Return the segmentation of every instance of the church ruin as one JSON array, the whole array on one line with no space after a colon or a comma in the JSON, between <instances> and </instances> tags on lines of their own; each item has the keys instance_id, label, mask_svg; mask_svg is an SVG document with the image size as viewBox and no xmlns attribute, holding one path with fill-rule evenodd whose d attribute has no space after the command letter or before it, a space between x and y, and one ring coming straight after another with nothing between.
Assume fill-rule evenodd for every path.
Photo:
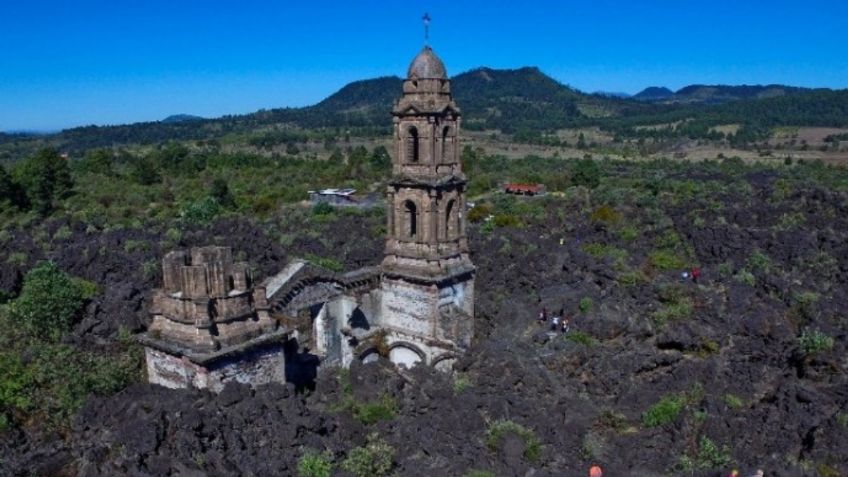
<instances>
[{"instance_id":1,"label":"church ruin","mask_svg":"<svg viewBox=\"0 0 848 477\"><path fill-rule=\"evenodd\" d=\"M219 391L228 380L255 384L296 379L306 363L347 367L355 360L369 361L383 356L400 366L423 364L449 370L458 356L469 348L473 333L475 267L469 257L465 215L467 182L461 167L458 143L460 112L452 98L445 66L428 45L413 59L403 84L403 94L394 107L394 155L387 195L387 233L383 263L345 273L336 273L298 259L261 283L253 283L246 264L233 262L230 248L206 247L169 253L163 260L163 287L153 295L153 323L141 339L145 346L149 381L169 387L200 387Z\"/></svg>"}]
</instances>

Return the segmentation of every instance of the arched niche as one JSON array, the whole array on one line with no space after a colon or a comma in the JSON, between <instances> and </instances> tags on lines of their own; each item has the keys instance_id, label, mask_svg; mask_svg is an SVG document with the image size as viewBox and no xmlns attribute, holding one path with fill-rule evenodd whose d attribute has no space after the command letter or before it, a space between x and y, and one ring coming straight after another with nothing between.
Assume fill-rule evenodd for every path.
<instances>
[{"instance_id":1,"label":"arched niche","mask_svg":"<svg viewBox=\"0 0 848 477\"><path fill-rule=\"evenodd\" d=\"M389 360L397 366L401 366L411 368L424 360L425 356L423 352L414 345L407 343L394 343L389 350Z\"/></svg>"}]
</instances>

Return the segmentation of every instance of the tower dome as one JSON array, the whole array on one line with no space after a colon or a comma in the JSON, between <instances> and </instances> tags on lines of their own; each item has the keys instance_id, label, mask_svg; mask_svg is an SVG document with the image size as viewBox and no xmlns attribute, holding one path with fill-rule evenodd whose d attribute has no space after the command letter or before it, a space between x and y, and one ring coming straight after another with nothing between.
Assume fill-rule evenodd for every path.
<instances>
[{"instance_id":1,"label":"tower dome","mask_svg":"<svg viewBox=\"0 0 848 477\"><path fill-rule=\"evenodd\" d=\"M447 79L447 75L445 67L443 63L429 46L425 46L419 54L414 59L410 65L408 71L408 79Z\"/></svg>"}]
</instances>

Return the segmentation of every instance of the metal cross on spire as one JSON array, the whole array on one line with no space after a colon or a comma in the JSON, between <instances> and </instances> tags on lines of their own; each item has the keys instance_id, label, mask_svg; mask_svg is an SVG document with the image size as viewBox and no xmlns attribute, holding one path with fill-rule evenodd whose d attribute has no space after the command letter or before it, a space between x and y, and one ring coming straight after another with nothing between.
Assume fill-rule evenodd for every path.
<instances>
[{"instance_id":1,"label":"metal cross on spire","mask_svg":"<svg viewBox=\"0 0 848 477\"><path fill-rule=\"evenodd\" d=\"M428 43L429 35L429 26L431 19L431 18L428 13L425 12L424 16L422 18L424 26L424 33L425 45L429 44Z\"/></svg>"}]
</instances>

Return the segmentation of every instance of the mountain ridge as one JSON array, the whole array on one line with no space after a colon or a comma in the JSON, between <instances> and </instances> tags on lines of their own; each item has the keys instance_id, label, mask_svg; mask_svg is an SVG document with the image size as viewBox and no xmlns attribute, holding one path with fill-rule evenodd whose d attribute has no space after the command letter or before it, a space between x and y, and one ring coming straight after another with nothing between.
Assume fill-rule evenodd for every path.
<instances>
[{"instance_id":1,"label":"mountain ridge","mask_svg":"<svg viewBox=\"0 0 848 477\"><path fill-rule=\"evenodd\" d=\"M761 99L803 93L818 90L828 90L828 88L809 88L775 84L760 85L692 84L683 87L675 91L665 87L654 86L646 88L633 96L634 99L651 102L676 103L690 103L717 104L748 99Z\"/></svg>"},{"instance_id":2,"label":"mountain ridge","mask_svg":"<svg viewBox=\"0 0 848 477\"><path fill-rule=\"evenodd\" d=\"M666 88L651 87L632 98L621 98L581 92L547 75L536 67L505 69L478 67L454 76L451 80L452 92L462 112L464 129L477 131L492 130L507 134L521 133L525 138L543 135L553 130L575 127L599 127L632 135L635 126L642 124L664 124L694 117L706 126L721 124L756 123L760 128L778 125L802 125L839 126L848 125L848 90L811 89L776 85L691 85L674 92ZM391 122L389 113L394 102L402 93L402 79L396 76L383 76L349 83L317 103L306 107L265 109L250 113L202 119L188 114L172 116L159 121L107 126L83 126L36 138L72 152L98 147L114 147L129 144L155 144L169 141L198 140L216 140L228 134L241 135L249 141L270 135L269 126L275 131L292 127L305 130L348 131L344 134L375 136L389 134ZM0 142L26 141L27 138L0 135ZM275 141L291 141L291 132L287 138L279 137ZM649 92L655 99L645 100Z\"/></svg>"}]
</instances>

